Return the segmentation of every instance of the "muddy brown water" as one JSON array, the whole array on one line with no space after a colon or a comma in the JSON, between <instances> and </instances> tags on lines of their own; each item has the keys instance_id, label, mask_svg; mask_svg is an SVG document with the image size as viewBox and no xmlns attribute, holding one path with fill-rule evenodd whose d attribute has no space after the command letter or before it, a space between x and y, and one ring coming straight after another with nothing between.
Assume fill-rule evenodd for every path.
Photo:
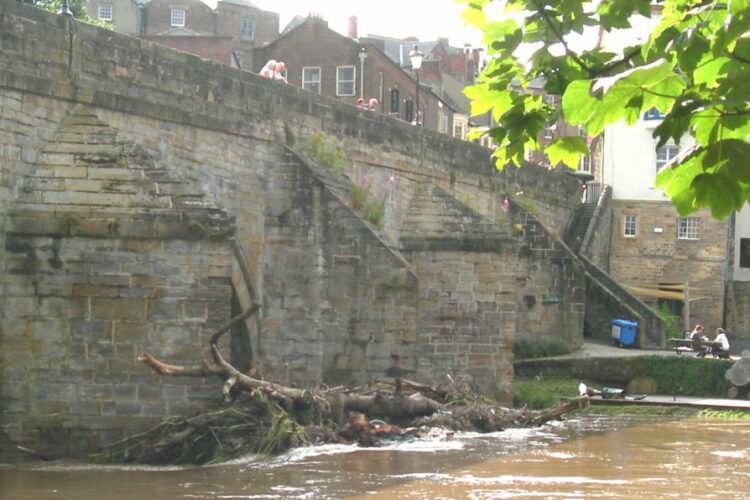
<instances>
[{"instance_id":1,"label":"muddy brown water","mask_svg":"<svg viewBox=\"0 0 750 500\"><path fill-rule=\"evenodd\" d=\"M63 463L0 466L0 499L73 499L82 500L121 499L222 498L233 499L322 499L335 498L416 499L585 498L750 498L750 421L686 420L656 420L652 417L597 417L585 416L535 429L512 430L488 435L458 434L450 441L440 434L429 439L366 450L348 446L322 446L300 449L274 459L251 457L228 464L205 467L147 467L97 466Z\"/></svg>"}]
</instances>

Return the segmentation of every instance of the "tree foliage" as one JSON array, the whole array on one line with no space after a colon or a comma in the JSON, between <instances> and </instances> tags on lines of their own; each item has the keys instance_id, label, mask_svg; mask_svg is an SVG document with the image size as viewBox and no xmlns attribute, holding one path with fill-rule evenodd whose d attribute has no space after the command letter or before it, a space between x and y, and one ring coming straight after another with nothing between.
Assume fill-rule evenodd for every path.
<instances>
[{"instance_id":1,"label":"tree foliage","mask_svg":"<svg viewBox=\"0 0 750 500\"><path fill-rule=\"evenodd\" d=\"M111 24L90 17L86 9L88 0L68 0L68 8L76 20L99 26L108 29L112 29ZM57 13L60 9L62 5L62 0L22 0L24 3L38 7L51 12Z\"/></svg>"},{"instance_id":2,"label":"tree foliage","mask_svg":"<svg viewBox=\"0 0 750 500\"><path fill-rule=\"evenodd\" d=\"M600 134L606 126L621 120L632 126L646 111L657 110L665 117L653 132L659 148L671 139L678 141L688 133L697 143L659 173L655 182L670 198L679 213L684 216L707 206L717 219L742 208L750 197L750 50L750 0L666 0L653 7L651 0L456 0L467 4L463 19L482 30L490 59L477 84L465 91L472 102L472 115L491 112L497 126L481 133L488 133L499 147L495 153L498 169L510 163L521 166L526 150L539 150L538 136L542 128L562 117L569 124L583 127L591 137ZM586 149L582 138L558 138L548 149L549 159L574 167ZM647 25L642 41L616 51L608 52L600 41L618 30L634 28ZM544 103L542 97L526 91L532 82L542 82L545 93L562 96L562 106L557 109Z\"/></svg>"}]
</instances>

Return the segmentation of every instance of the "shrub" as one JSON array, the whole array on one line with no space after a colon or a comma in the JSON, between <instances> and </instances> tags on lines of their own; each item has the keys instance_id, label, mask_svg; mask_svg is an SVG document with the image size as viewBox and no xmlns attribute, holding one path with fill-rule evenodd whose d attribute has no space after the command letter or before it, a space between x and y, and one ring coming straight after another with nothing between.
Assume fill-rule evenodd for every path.
<instances>
[{"instance_id":1,"label":"shrub","mask_svg":"<svg viewBox=\"0 0 750 500\"><path fill-rule=\"evenodd\" d=\"M513 347L514 359L519 360L546 357L569 353L571 350L569 346L563 342L558 340L534 340L522 339L516 341Z\"/></svg>"},{"instance_id":2,"label":"shrub","mask_svg":"<svg viewBox=\"0 0 750 500\"><path fill-rule=\"evenodd\" d=\"M725 372L733 365L732 360L699 359L693 356L645 356L633 359L634 376L647 376L653 378L657 384L657 393L690 396L725 396L730 384L724 377Z\"/></svg>"},{"instance_id":3,"label":"shrub","mask_svg":"<svg viewBox=\"0 0 750 500\"><path fill-rule=\"evenodd\" d=\"M579 381L571 378L538 378L531 380L526 380L516 379L513 383L513 403L514 407L520 407L526 405L534 409L539 409L551 407L559 403L562 397L576 397L578 394L578 387Z\"/></svg>"},{"instance_id":4,"label":"shrub","mask_svg":"<svg viewBox=\"0 0 750 500\"><path fill-rule=\"evenodd\" d=\"M662 303L655 309L660 318L664 321L665 327L666 338L679 338L683 335L677 323L677 319L672 315L666 303Z\"/></svg>"}]
</instances>

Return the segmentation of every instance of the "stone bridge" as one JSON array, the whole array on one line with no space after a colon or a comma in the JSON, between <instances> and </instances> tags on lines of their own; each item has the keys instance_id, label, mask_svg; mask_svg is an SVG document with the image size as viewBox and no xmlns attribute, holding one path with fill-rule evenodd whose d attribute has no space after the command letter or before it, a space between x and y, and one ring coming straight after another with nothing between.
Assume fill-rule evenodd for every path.
<instances>
[{"instance_id":1,"label":"stone bridge","mask_svg":"<svg viewBox=\"0 0 750 500\"><path fill-rule=\"evenodd\" d=\"M212 330L257 300L262 312L233 330L223 346L236 366L288 384L365 384L389 375L443 383L448 374L508 403L513 372L513 345L516 338L555 340L576 347L582 340L586 280L580 264L558 237L570 227L580 202L578 182L571 176L534 167L496 172L486 149L251 74L135 38L71 21L11 0L0 0L0 386L0 439L58 455L79 455L152 425L166 415L193 412L220 402L219 381L158 377L136 359L144 351L175 364L195 364ZM317 140L329 151L344 151L340 168L331 168L305 152ZM374 216L359 205L363 188L381 204L382 216Z\"/></svg>"}]
</instances>

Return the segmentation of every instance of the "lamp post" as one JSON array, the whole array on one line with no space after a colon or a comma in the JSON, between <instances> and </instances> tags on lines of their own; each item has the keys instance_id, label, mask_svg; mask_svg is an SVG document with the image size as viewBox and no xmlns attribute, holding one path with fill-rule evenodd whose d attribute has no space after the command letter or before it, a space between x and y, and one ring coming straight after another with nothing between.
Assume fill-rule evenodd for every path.
<instances>
[{"instance_id":1,"label":"lamp post","mask_svg":"<svg viewBox=\"0 0 750 500\"><path fill-rule=\"evenodd\" d=\"M59 15L68 16L73 17L73 13L69 10L68 0L63 0L60 8L57 13Z\"/></svg>"},{"instance_id":2,"label":"lamp post","mask_svg":"<svg viewBox=\"0 0 750 500\"><path fill-rule=\"evenodd\" d=\"M419 71L421 68L424 54L419 50L417 45L415 44L409 55L411 62L411 64L416 76L416 93L415 120L416 124L421 126L422 124L420 117L420 108L419 93L420 89L419 76Z\"/></svg>"}]
</instances>

